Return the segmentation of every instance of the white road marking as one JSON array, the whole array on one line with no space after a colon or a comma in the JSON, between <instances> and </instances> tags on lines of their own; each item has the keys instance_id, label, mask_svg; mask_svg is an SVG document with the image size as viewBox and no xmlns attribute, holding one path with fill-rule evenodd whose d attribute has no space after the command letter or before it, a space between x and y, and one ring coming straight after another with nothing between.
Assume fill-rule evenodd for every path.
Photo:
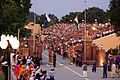
<instances>
[{"instance_id":1,"label":"white road marking","mask_svg":"<svg viewBox=\"0 0 120 80\"><path fill-rule=\"evenodd\" d=\"M49 57L43 53L41 54L47 58Z\"/></svg>"},{"instance_id":2,"label":"white road marking","mask_svg":"<svg viewBox=\"0 0 120 80\"><path fill-rule=\"evenodd\" d=\"M84 77L82 75L75 71L71 69L63 64L59 63L61 62L56 61L57 64L63 66L65 67L63 68L69 69L67 70L71 71L81 77ZM48 58L48 56L44 54L42 55L47 58ZM83 79L88 80L89 80L91 79L85 78ZM50 67L47 63L46 65L49 67Z\"/></svg>"},{"instance_id":3,"label":"white road marking","mask_svg":"<svg viewBox=\"0 0 120 80\"><path fill-rule=\"evenodd\" d=\"M63 66L63 64L59 63L61 62L56 61L57 64Z\"/></svg>"},{"instance_id":4,"label":"white road marking","mask_svg":"<svg viewBox=\"0 0 120 80\"><path fill-rule=\"evenodd\" d=\"M50 65L46 64L47 67L50 67Z\"/></svg>"},{"instance_id":5,"label":"white road marking","mask_svg":"<svg viewBox=\"0 0 120 80\"><path fill-rule=\"evenodd\" d=\"M75 71L66 66L63 67L71 71L81 77L84 77L82 75ZM83 79L88 80L89 80L91 79L85 78Z\"/></svg>"}]
</instances>

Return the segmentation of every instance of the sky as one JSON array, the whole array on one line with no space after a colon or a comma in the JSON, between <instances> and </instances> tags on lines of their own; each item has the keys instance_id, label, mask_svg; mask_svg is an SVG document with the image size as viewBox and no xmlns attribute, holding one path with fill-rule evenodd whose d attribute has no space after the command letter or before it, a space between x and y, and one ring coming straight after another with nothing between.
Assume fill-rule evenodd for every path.
<instances>
[{"instance_id":1,"label":"sky","mask_svg":"<svg viewBox=\"0 0 120 80\"><path fill-rule=\"evenodd\" d=\"M85 0L31 0L32 6L30 10L32 12L34 12L38 14L38 15L46 13L47 14L51 13L52 14L53 14L59 18L61 18L61 17L66 15L67 14L71 12L82 12L84 10L89 8L90 7L98 7L104 10L109 9L109 0L86 0L86 3L84 2Z\"/></svg>"}]
</instances>

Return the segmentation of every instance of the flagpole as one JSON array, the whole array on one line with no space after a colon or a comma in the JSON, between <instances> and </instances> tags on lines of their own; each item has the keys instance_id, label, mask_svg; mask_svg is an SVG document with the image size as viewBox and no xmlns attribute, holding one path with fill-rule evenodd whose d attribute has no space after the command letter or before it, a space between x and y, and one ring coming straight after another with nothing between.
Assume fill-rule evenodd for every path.
<instances>
[{"instance_id":1,"label":"flagpole","mask_svg":"<svg viewBox=\"0 0 120 80\"><path fill-rule=\"evenodd\" d=\"M18 29L18 40L20 43L20 29ZM18 51L19 53L19 49L20 49L18 46Z\"/></svg>"},{"instance_id":2,"label":"flagpole","mask_svg":"<svg viewBox=\"0 0 120 80\"><path fill-rule=\"evenodd\" d=\"M35 16L36 9L35 11L36 6L35 5L36 5L36 1L35 0L34 10L34 22L33 20L34 24L34 28L33 41L33 54L34 54L36 46L35 45L35 36L36 30L35 32L36 28L35 30L36 18L36 14Z\"/></svg>"},{"instance_id":3,"label":"flagpole","mask_svg":"<svg viewBox=\"0 0 120 80\"><path fill-rule=\"evenodd\" d=\"M84 22L85 20L84 24L85 22L84 29L84 60L86 63L86 0L84 0L85 8L84 17Z\"/></svg>"}]
</instances>

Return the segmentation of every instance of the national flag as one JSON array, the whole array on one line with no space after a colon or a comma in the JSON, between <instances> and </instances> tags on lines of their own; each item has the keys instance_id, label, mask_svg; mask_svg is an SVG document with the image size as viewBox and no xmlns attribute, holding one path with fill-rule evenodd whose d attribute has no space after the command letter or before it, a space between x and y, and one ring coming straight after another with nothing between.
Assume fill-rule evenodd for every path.
<instances>
[{"instance_id":1,"label":"national flag","mask_svg":"<svg viewBox=\"0 0 120 80\"><path fill-rule=\"evenodd\" d=\"M73 22L74 22L75 26L76 24L76 27L77 31L79 27L78 22L78 15L76 15L76 16Z\"/></svg>"},{"instance_id":2,"label":"national flag","mask_svg":"<svg viewBox=\"0 0 120 80\"><path fill-rule=\"evenodd\" d=\"M51 20L47 14L46 15L47 21L50 22Z\"/></svg>"},{"instance_id":3,"label":"national flag","mask_svg":"<svg viewBox=\"0 0 120 80\"><path fill-rule=\"evenodd\" d=\"M46 17L44 22L44 26L47 27L49 26L49 23L51 20L47 14L45 14L45 18Z\"/></svg>"}]
</instances>

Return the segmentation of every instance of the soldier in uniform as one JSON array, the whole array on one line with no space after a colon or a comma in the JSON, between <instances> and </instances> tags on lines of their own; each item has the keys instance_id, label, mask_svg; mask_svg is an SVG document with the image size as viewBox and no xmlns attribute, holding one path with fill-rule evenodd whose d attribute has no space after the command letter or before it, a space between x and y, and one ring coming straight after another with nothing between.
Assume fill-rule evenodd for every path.
<instances>
[{"instance_id":1,"label":"soldier in uniform","mask_svg":"<svg viewBox=\"0 0 120 80\"><path fill-rule=\"evenodd\" d=\"M56 55L54 51L53 56L53 67L56 67Z\"/></svg>"}]
</instances>

